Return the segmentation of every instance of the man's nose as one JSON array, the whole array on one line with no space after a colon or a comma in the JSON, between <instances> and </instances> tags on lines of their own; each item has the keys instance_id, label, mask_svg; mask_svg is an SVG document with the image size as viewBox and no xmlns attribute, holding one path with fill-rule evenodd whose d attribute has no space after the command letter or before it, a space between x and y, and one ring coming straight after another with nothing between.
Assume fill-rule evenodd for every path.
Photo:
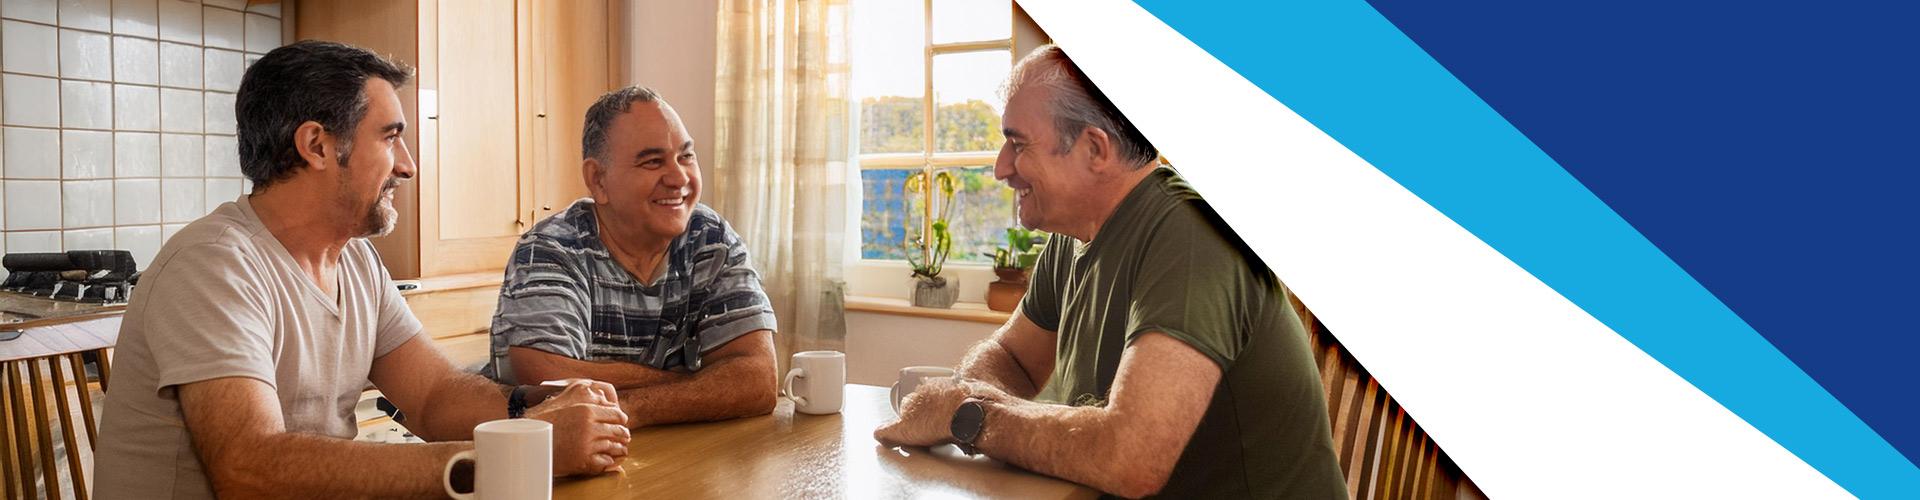
<instances>
[{"instance_id":1,"label":"man's nose","mask_svg":"<svg viewBox=\"0 0 1920 500\"><path fill-rule=\"evenodd\" d=\"M1003 181L1015 173L1014 165L1015 156L1012 152L1012 148L1008 146L1003 146L998 153L994 166L993 172L996 179Z\"/></svg>"},{"instance_id":2,"label":"man's nose","mask_svg":"<svg viewBox=\"0 0 1920 500\"><path fill-rule=\"evenodd\" d=\"M393 171L393 176L405 179L411 179L415 176L416 170L416 165L413 159L410 149L403 138L399 140L399 149Z\"/></svg>"},{"instance_id":3,"label":"man's nose","mask_svg":"<svg viewBox=\"0 0 1920 500\"><path fill-rule=\"evenodd\" d=\"M678 188L687 184L690 177L688 170L690 168L698 168L687 165L676 163L666 169L661 178L661 183L668 187Z\"/></svg>"}]
</instances>

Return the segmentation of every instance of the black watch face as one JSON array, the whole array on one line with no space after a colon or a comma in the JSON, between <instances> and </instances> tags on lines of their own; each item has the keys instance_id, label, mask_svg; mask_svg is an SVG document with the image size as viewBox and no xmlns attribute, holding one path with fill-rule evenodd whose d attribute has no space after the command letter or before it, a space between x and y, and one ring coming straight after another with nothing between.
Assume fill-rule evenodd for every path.
<instances>
[{"instance_id":1,"label":"black watch face","mask_svg":"<svg viewBox=\"0 0 1920 500\"><path fill-rule=\"evenodd\" d=\"M985 409L983 405L976 401L967 401L960 406L953 417L950 426L950 433L955 440L963 443L972 444L978 437L983 427Z\"/></svg>"}]
</instances>

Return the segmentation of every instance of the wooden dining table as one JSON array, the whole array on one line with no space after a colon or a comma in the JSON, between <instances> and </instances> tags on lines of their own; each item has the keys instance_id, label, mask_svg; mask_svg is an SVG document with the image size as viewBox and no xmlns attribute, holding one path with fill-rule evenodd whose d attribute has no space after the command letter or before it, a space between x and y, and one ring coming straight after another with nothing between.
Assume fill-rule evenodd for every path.
<instances>
[{"instance_id":1,"label":"wooden dining table","mask_svg":"<svg viewBox=\"0 0 1920 500\"><path fill-rule=\"evenodd\" d=\"M1098 497L1100 492L1077 484L1033 473L981 456L967 456L952 446L885 448L872 437L874 428L894 417L887 388L847 384L841 413L828 415L797 414L784 399L772 414L718 422L650 427L636 431L619 471L589 478L558 480L553 491L554 499L650 498L991 498L1077 499Z\"/></svg>"}]
</instances>

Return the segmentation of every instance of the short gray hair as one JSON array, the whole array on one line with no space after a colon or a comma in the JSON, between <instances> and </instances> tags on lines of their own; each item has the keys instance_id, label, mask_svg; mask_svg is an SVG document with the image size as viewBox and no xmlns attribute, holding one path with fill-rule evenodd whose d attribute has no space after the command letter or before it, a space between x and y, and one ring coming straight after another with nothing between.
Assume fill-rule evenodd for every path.
<instances>
[{"instance_id":1,"label":"short gray hair","mask_svg":"<svg viewBox=\"0 0 1920 500\"><path fill-rule=\"evenodd\" d=\"M1064 50L1048 43L1035 49L1016 64L1003 87L1003 97L1009 99L1024 86L1032 85L1053 90L1048 106L1054 119L1055 130L1059 137L1056 154L1063 154L1074 145L1079 134L1088 127L1102 129L1112 138L1115 152L1123 159L1133 164L1145 166L1158 158L1159 152L1066 54Z\"/></svg>"},{"instance_id":2,"label":"short gray hair","mask_svg":"<svg viewBox=\"0 0 1920 500\"><path fill-rule=\"evenodd\" d=\"M605 154L608 140L607 135L613 120L630 109L635 102L656 102L660 100L658 94L652 89L641 86L628 86L605 93L592 105L586 113L583 129L582 146L583 159L590 158L606 161Z\"/></svg>"}]
</instances>

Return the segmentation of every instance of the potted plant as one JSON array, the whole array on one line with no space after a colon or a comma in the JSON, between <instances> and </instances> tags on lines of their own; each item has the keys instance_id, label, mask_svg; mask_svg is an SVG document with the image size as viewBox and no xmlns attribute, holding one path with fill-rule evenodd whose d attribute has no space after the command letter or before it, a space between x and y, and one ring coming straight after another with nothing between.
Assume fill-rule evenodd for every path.
<instances>
[{"instance_id":1,"label":"potted plant","mask_svg":"<svg viewBox=\"0 0 1920 500\"><path fill-rule=\"evenodd\" d=\"M1026 292L1030 272L1036 263L1040 252L1044 248L1045 232L1017 227L1007 228L1006 246L991 253L982 253L993 258L993 267L997 280L989 285L986 304L991 310L1009 312L1015 308Z\"/></svg>"},{"instance_id":2,"label":"potted plant","mask_svg":"<svg viewBox=\"0 0 1920 500\"><path fill-rule=\"evenodd\" d=\"M950 172L943 171L935 173L924 171L910 176L902 187L908 200L916 196L924 196L920 231L915 230L914 217L910 214L902 221L907 249L907 260L912 270L911 276L913 283L912 305L920 307L950 308L957 299L959 288L958 280L941 276L944 264L951 253L952 237L947 216L953 204L957 181Z\"/></svg>"}]
</instances>

